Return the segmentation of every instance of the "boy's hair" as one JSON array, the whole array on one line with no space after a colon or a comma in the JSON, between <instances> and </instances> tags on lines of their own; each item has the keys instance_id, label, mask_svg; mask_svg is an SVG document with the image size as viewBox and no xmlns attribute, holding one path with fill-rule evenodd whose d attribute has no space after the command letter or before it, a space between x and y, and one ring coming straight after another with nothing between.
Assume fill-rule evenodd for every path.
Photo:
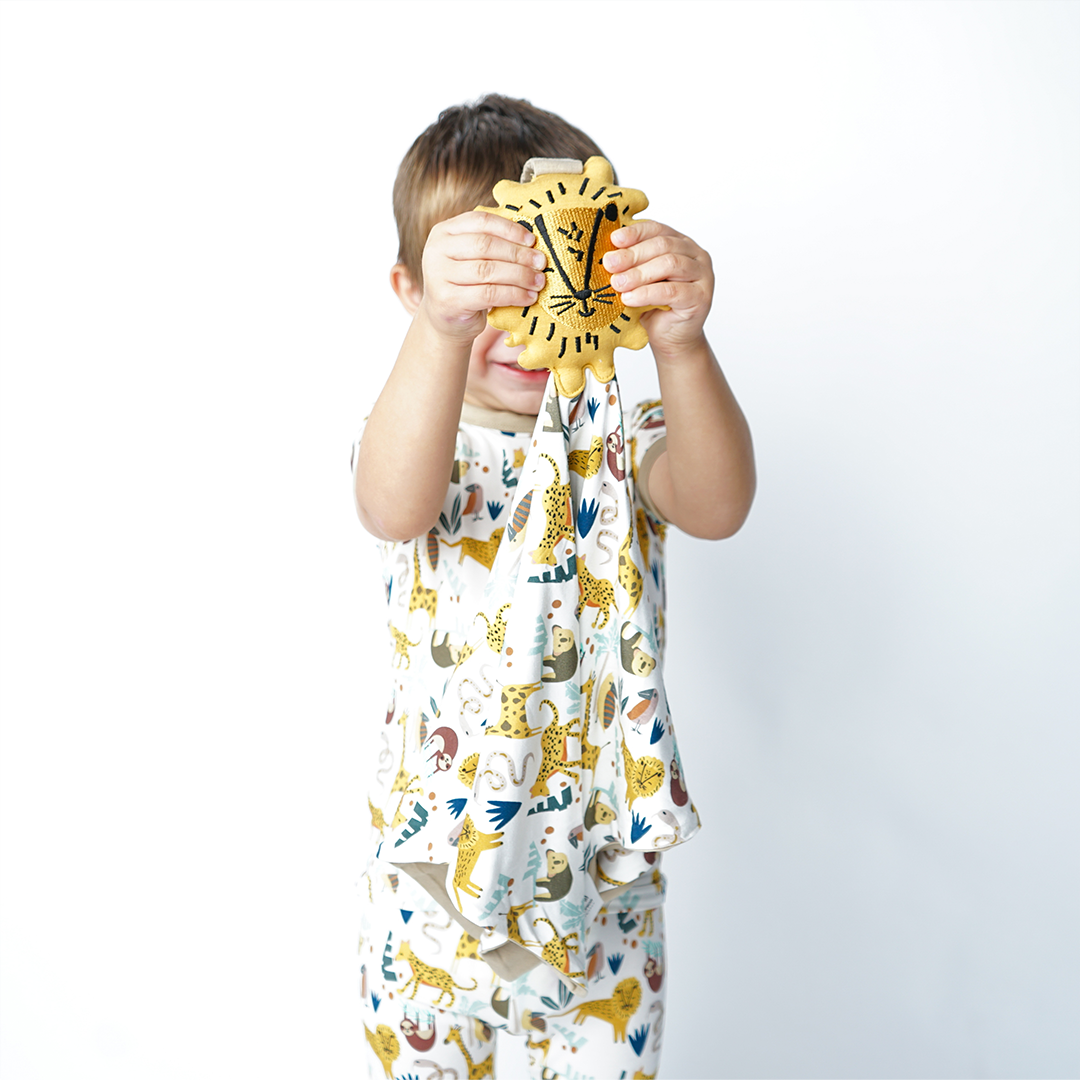
<instances>
[{"instance_id":1,"label":"boy's hair","mask_svg":"<svg viewBox=\"0 0 1080 1080\"><path fill-rule=\"evenodd\" d=\"M533 157L585 159L603 153L592 139L557 115L537 108L527 101L490 93L476 102L448 108L417 139L402 160L394 186L393 203L399 238L398 261L405 266L413 282L422 288L422 252L431 228L438 222L481 205L493 205L492 188L500 179L517 179L526 160Z\"/></svg>"}]
</instances>

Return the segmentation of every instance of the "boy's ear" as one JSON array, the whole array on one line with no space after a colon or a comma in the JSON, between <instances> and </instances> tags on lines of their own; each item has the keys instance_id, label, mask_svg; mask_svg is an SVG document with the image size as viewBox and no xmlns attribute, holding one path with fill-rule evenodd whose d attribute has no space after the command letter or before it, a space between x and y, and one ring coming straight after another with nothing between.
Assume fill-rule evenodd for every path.
<instances>
[{"instance_id":1,"label":"boy's ear","mask_svg":"<svg viewBox=\"0 0 1080 1080\"><path fill-rule=\"evenodd\" d=\"M402 304L410 315L415 315L417 311L422 298L423 292L421 287L414 283L405 264L397 263L390 270L390 282L393 290Z\"/></svg>"}]
</instances>

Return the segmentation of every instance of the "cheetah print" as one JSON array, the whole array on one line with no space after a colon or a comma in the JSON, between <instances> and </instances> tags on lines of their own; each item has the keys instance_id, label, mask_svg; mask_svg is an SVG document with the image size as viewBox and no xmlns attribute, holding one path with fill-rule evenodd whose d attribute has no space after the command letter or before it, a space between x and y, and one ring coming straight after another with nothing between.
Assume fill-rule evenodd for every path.
<instances>
[{"instance_id":1,"label":"cheetah print","mask_svg":"<svg viewBox=\"0 0 1080 1080\"><path fill-rule=\"evenodd\" d=\"M584 478L589 478L599 473L603 461L604 451L604 443L598 436L594 436L591 441L589 451L581 450L571 451L568 456L568 463L571 470Z\"/></svg>"},{"instance_id":2,"label":"cheetah print","mask_svg":"<svg viewBox=\"0 0 1080 1080\"><path fill-rule=\"evenodd\" d=\"M441 541L448 548L461 547L458 563L462 564L466 555L475 560L489 570L493 564L505 529L501 527L494 530L486 541L466 536L460 540L453 543Z\"/></svg>"},{"instance_id":3,"label":"cheetah print","mask_svg":"<svg viewBox=\"0 0 1080 1080\"><path fill-rule=\"evenodd\" d=\"M618 561L618 577L619 583L628 595L629 601L626 611L627 614L632 613L637 607L642 597L644 588L642 575L632 560L631 551L633 536L633 525L630 529L619 550Z\"/></svg>"},{"instance_id":4,"label":"cheetah print","mask_svg":"<svg viewBox=\"0 0 1080 1080\"><path fill-rule=\"evenodd\" d=\"M466 813L458 840L457 859L453 875L453 885L459 908L461 904L460 895L461 890L472 897L480 897L480 888L471 881L471 875L482 852L501 846L503 832L484 833L477 830L470 816Z\"/></svg>"},{"instance_id":5,"label":"cheetah print","mask_svg":"<svg viewBox=\"0 0 1080 1080\"><path fill-rule=\"evenodd\" d=\"M473 990L478 985L474 979L470 987L456 983L447 971L421 961L414 953L408 940L402 942L395 959L406 961L412 969L412 975L400 989L403 996L411 984L413 988L411 998L415 999L420 986L426 985L438 990L439 994L433 1004L437 1006L441 1003L444 996L448 996L447 1007L452 1007L456 999L454 988L462 990Z\"/></svg>"},{"instance_id":6,"label":"cheetah print","mask_svg":"<svg viewBox=\"0 0 1080 1080\"><path fill-rule=\"evenodd\" d=\"M561 483L561 474L559 466L550 455L543 453L538 456L547 460L552 467L554 475L552 482L544 491L542 501L545 517L545 527L540 546L531 553L534 563L556 564L557 560L554 549L561 540L574 540L574 532L571 485Z\"/></svg>"},{"instance_id":7,"label":"cheetah print","mask_svg":"<svg viewBox=\"0 0 1080 1080\"><path fill-rule=\"evenodd\" d=\"M548 919L542 917L535 919L535 924L545 923L552 931L554 937L543 946L542 954L545 961L557 970L572 976L579 976L584 975L584 971L573 971L569 955L570 951L577 952L579 948L578 944L570 945L571 940L577 941L579 937L577 932L560 937L556 928Z\"/></svg>"},{"instance_id":8,"label":"cheetah print","mask_svg":"<svg viewBox=\"0 0 1080 1080\"><path fill-rule=\"evenodd\" d=\"M501 655L504 646L506 627L505 612L513 605L508 601L498 609L494 622L490 622L486 614L479 612L477 617L483 619L487 627L486 639L489 647L496 655Z\"/></svg>"},{"instance_id":9,"label":"cheetah print","mask_svg":"<svg viewBox=\"0 0 1080 1080\"><path fill-rule=\"evenodd\" d=\"M578 559L577 569L580 597L577 607L577 615L580 619L582 609L586 606L598 608L597 614L591 626L597 628L602 614L604 620L599 623L600 630L606 626L610 617L610 609L615 606L614 586L606 579L594 577L586 566L583 559Z\"/></svg>"},{"instance_id":10,"label":"cheetah print","mask_svg":"<svg viewBox=\"0 0 1080 1080\"><path fill-rule=\"evenodd\" d=\"M407 635L402 631L389 624L389 630L395 646L394 660L398 661L400 657L404 659L404 667L407 669L410 665L410 657L408 651L408 647L414 647L420 644L419 640L414 642L408 639ZM395 663L395 666L401 666L400 663Z\"/></svg>"},{"instance_id":11,"label":"cheetah print","mask_svg":"<svg viewBox=\"0 0 1080 1080\"><path fill-rule=\"evenodd\" d=\"M550 701L545 700L540 703L549 707L553 715L553 719L544 729L541 737L542 761L538 777L530 790L530 796L534 798L549 795L548 779L556 772L562 772L569 776L576 782L580 781L579 773L570 766L581 765L581 759L568 759L568 740L578 734L574 729L580 729L581 717L574 717L565 724L560 726L558 711Z\"/></svg>"}]
</instances>

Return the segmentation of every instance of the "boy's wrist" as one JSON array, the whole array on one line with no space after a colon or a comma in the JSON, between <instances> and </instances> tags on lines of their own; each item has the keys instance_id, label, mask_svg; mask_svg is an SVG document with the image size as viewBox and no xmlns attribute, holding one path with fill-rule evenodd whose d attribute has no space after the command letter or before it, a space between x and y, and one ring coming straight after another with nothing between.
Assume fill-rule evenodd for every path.
<instances>
[{"instance_id":1,"label":"boy's wrist","mask_svg":"<svg viewBox=\"0 0 1080 1080\"><path fill-rule=\"evenodd\" d=\"M422 300L414 318L414 324L425 337L438 343L442 347L456 351L463 350L467 360L474 340L482 331L486 323L486 317L481 313L475 313L467 319L458 319L443 317L432 311L429 305Z\"/></svg>"},{"instance_id":2,"label":"boy's wrist","mask_svg":"<svg viewBox=\"0 0 1080 1080\"><path fill-rule=\"evenodd\" d=\"M669 366L699 363L713 363L713 355L711 349L703 330L686 341L671 341L650 339L650 346L657 364Z\"/></svg>"}]
</instances>

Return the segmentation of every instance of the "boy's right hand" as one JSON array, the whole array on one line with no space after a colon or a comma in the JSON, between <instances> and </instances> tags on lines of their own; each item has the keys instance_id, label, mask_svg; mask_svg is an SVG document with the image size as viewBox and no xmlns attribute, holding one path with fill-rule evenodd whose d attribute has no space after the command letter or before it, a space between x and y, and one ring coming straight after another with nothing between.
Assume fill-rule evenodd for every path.
<instances>
[{"instance_id":1,"label":"boy's right hand","mask_svg":"<svg viewBox=\"0 0 1080 1080\"><path fill-rule=\"evenodd\" d=\"M542 270L547 264L546 256L535 248L535 236L524 227L495 214L474 210L438 223L431 229L422 257L424 291L420 309L437 332L463 342L471 342L485 328L487 312L493 307L508 306L525 307L534 303L546 280Z\"/></svg>"}]
</instances>

